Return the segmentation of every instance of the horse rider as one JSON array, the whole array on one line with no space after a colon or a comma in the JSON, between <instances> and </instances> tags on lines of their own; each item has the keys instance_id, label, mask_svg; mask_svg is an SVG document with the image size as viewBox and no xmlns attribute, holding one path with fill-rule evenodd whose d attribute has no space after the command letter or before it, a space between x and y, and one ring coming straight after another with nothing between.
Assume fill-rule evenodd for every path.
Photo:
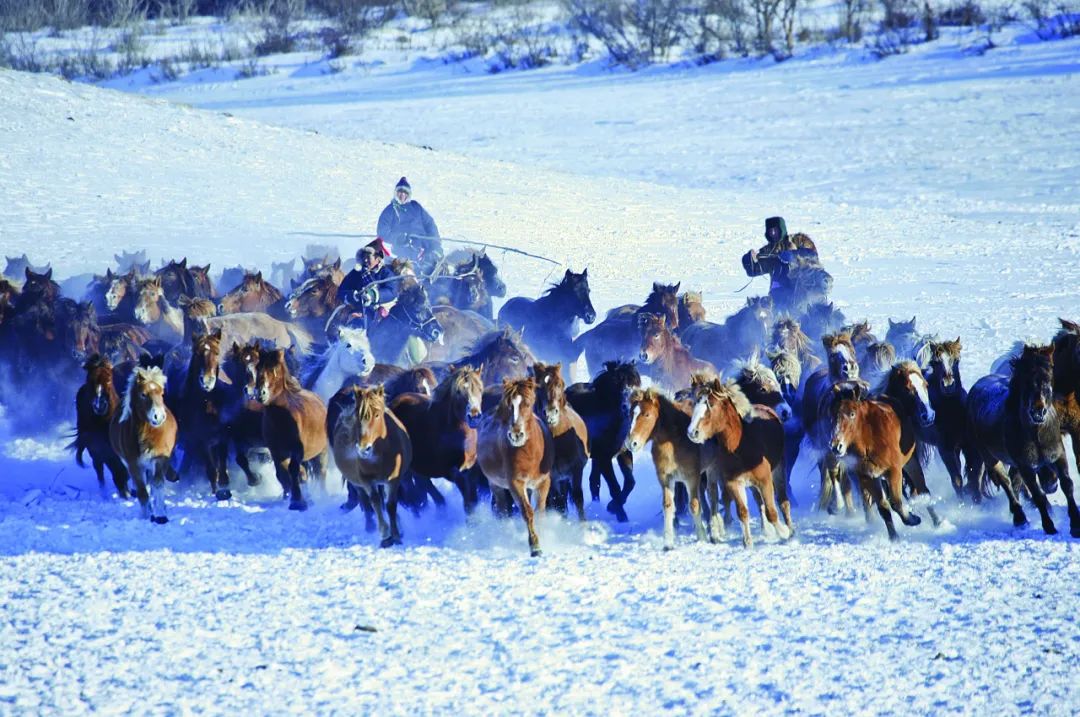
<instances>
[{"instance_id":1,"label":"horse rider","mask_svg":"<svg viewBox=\"0 0 1080 717\"><path fill-rule=\"evenodd\" d=\"M394 197L389 205L384 209L379 218L376 233L394 246L398 255L412 260L423 274L430 274L443 257L443 251L437 227L434 220L421 204L412 198L412 190L407 178L402 176L395 187Z\"/></svg>"},{"instance_id":2,"label":"horse rider","mask_svg":"<svg viewBox=\"0 0 1080 717\"><path fill-rule=\"evenodd\" d=\"M801 261L817 261L817 249L807 235L799 234L789 238L785 221L782 217L774 216L766 219L765 230L766 245L760 249L747 252L742 258L742 264L749 277L755 277L768 273L771 279L769 293L775 301L790 300L795 288L790 277L790 271L793 265Z\"/></svg>"},{"instance_id":3,"label":"horse rider","mask_svg":"<svg viewBox=\"0 0 1080 717\"><path fill-rule=\"evenodd\" d=\"M356 265L343 280L339 288L339 297L354 310L353 316L363 316L369 322L376 321L386 317L397 295L396 276L385 262L390 253L382 238L378 237L360 249L356 255Z\"/></svg>"}]
</instances>

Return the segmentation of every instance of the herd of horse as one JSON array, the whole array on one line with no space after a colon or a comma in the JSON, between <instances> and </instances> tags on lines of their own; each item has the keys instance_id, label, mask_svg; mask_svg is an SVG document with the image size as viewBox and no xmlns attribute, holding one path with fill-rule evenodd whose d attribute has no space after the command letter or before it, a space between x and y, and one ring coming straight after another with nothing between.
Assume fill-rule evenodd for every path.
<instances>
[{"instance_id":1,"label":"herd of horse","mask_svg":"<svg viewBox=\"0 0 1080 717\"><path fill-rule=\"evenodd\" d=\"M882 340L867 322L852 323L827 299L833 280L816 261L800 268L795 291L782 307L763 295L720 323L708 321L700 293L655 282L642 303L614 307L597 323L586 272L568 271L539 297L509 297L495 314L494 300L508 293L493 261L481 251L452 252L431 276L418 276L408 262L393 262L400 292L385 318L371 324L341 301L337 291L346 269L332 251L309 252L298 274L287 264L275 264L268 281L261 272L229 269L212 281L209 268L172 260L153 271L144 254L117 254L115 270L58 284L49 268L10 258L0 285L0 400L15 425L34 430L69 417L70 396L76 403L75 452L81 467L87 454L104 491L106 469L120 498L135 496L153 522L166 523L164 484L203 467L215 499L230 500L230 455L252 486L260 481L255 454L268 455L291 510L306 509L305 483L324 482L332 459L348 487L347 511L360 507L384 547L401 543L398 504L416 513L446 500L432 479L445 478L459 490L468 515L488 496L496 514L523 516L532 555L542 552L534 515L551 506L585 520L585 471L592 501L607 487L609 512L623 522L634 481L634 454L648 446L662 493L664 547L674 548L678 512L688 513L698 539L720 541L734 505L745 547L753 543L747 492L756 500L762 531L784 541L793 534L791 472L800 455L818 466L820 508L854 513L857 494L869 522L875 509L895 540L894 514L907 526L919 525L918 505L939 524L924 474L930 459L939 455L959 499L979 502L999 490L1006 495L1015 525L1026 524L1025 501L1035 505L1046 533L1056 532L1046 495L1061 488L1067 502L1071 534L1080 538L1080 521L1064 446L1065 434L1080 458L1080 324L1064 320L1049 345L1019 345L969 389L960 377L961 342L918 333L914 321L891 321ZM574 383L574 370L583 354L592 379ZM407 345L420 341L426 354L417 358Z\"/></svg>"}]
</instances>

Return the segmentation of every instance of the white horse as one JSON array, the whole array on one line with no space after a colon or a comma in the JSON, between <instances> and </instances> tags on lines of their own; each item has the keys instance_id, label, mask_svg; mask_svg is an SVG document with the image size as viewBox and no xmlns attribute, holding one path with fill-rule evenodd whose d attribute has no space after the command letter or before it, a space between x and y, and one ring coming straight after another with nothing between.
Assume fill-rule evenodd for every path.
<instances>
[{"instance_id":1,"label":"white horse","mask_svg":"<svg viewBox=\"0 0 1080 717\"><path fill-rule=\"evenodd\" d=\"M338 334L338 339L316 358L306 373L304 384L327 403L339 391L346 380L353 377L366 377L372 372L376 363L366 331L362 328L340 327Z\"/></svg>"}]
</instances>

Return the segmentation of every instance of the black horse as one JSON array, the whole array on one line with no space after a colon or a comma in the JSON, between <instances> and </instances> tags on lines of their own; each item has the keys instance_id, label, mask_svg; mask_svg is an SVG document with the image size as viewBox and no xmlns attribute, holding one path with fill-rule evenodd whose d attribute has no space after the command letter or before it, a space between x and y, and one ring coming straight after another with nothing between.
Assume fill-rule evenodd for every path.
<instances>
[{"instance_id":1,"label":"black horse","mask_svg":"<svg viewBox=\"0 0 1080 717\"><path fill-rule=\"evenodd\" d=\"M368 334L375 357L381 363L402 364L407 341L412 335L429 342L438 341L443 334L443 329L433 312L426 290L418 282L405 280L396 301L385 318L371 324L368 328Z\"/></svg>"},{"instance_id":2,"label":"black horse","mask_svg":"<svg viewBox=\"0 0 1080 717\"><path fill-rule=\"evenodd\" d=\"M619 362L611 361L604 364L603 369L591 383L577 383L566 388L566 399L586 423L591 461L589 484L593 500L599 500L601 474L607 483L611 500L606 508L621 522L629 521L624 508L626 500L635 485L632 454L623 447L629 425L623 410L623 393L629 388L641 387L641 377L633 362ZM620 489L612 464L613 459L617 460L624 482Z\"/></svg>"},{"instance_id":3,"label":"black horse","mask_svg":"<svg viewBox=\"0 0 1080 717\"><path fill-rule=\"evenodd\" d=\"M510 298L501 308L498 317L498 323L510 326L525 337L538 359L551 363L562 363L569 371L581 353L574 343L578 319L590 325L596 320L596 313L591 301L587 269L578 274L567 269L560 283L550 288L536 300L523 297Z\"/></svg>"}]
</instances>

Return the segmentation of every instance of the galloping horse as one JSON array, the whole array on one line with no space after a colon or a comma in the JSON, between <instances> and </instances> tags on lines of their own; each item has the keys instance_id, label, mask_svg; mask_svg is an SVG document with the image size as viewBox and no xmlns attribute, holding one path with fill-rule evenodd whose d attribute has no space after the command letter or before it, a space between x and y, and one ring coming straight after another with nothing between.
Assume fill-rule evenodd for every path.
<instances>
[{"instance_id":1,"label":"galloping horse","mask_svg":"<svg viewBox=\"0 0 1080 717\"><path fill-rule=\"evenodd\" d=\"M752 547L745 490L752 487L758 497L763 527L766 520L771 523L780 539L788 539L793 532L784 466L784 426L775 412L764 406L753 406L735 382L696 375L692 383L693 409L687 428L687 435L690 440L702 446L702 466L705 470L712 513L710 517L710 537L714 543L722 538L724 531L723 522L719 516L719 486L723 485L725 501L733 500L742 526L744 548ZM777 509L777 496L784 516L784 525L780 524Z\"/></svg>"},{"instance_id":2,"label":"galloping horse","mask_svg":"<svg viewBox=\"0 0 1080 717\"><path fill-rule=\"evenodd\" d=\"M689 385L691 375L698 372L718 375L715 367L710 362L693 357L690 352L667 326L663 316L651 314L642 314L637 317L639 321L640 343L639 361L648 367L649 375L657 385L668 389L677 390Z\"/></svg>"},{"instance_id":3,"label":"galloping horse","mask_svg":"<svg viewBox=\"0 0 1080 717\"><path fill-rule=\"evenodd\" d=\"M182 311L171 303L166 296L160 275L152 278L139 280L136 289L136 298L133 312L135 319L145 325L154 338L171 345L180 342L184 336L184 316Z\"/></svg>"},{"instance_id":4,"label":"galloping horse","mask_svg":"<svg viewBox=\"0 0 1080 717\"><path fill-rule=\"evenodd\" d=\"M412 457L412 446L409 436L401 422L386 406L384 389L381 385L373 388L355 386L344 391L344 400L333 402L326 419L326 433L334 454L335 461L344 478L351 485L362 489L375 508L383 548L402 543L397 517L398 495L402 477L408 474ZM384 516L383 497L379 485L386 490L386 511L389 516L389 524ZM346 507L353 508L354 493L350 490L350 503Z\"/></svg>"},{"instance_id":5,"label":"galloping horse","mask_svg":"<svg viewBox=\"0 0 1080 717\"><path fill-rule=\"evenodd\" d=\"M689 496L689 506L697 537L701 541L708 539L701 514L700 485L703 468L701 450L689 437L688 430L691 419L690 411L684 403L676 403L655 389L635 389L627 393L624 403L624 411L630 423L624 445L627 450L635 452L652 442L652 457L663 495L664 533L664 550L674 549L675 482L684 483Z\"/></svg>"},{"instance_id":6,"label":"galloping horse","mask_svg":"<svg viewBox=\"0 0 1080 717\"><path fill-rule=\"evenodd\" d=\"M668 285L654 283L651 292L642 306L632 304L621 306L611 310L603 322L581 335L574 341L575 349L574 360L583 350L590 372L594 373L609 360L625 361L634 359L639 353L640 337L638 326L638 316L645 314L656 314L664 316L667 326L673 330L679 330L678 292L680 284Z\"/></svg>"},{"instance_id":7,"label":"galloping horse","mask_svg":"<svg viewBox=\"0 0 1080 717\"><path fill-rule=\"evenodd\" d=\"M88 359L84 365L86 372L86 380L76 393L76 428L75 441L69 446L76 450L76 463L84 468L83 453L88 451L100 488L104 493L104 467L108 467L118 494L122 498L128 498L128 471L111 445L109 438L109 427L120 405L120 399L113 382L113 366L107 358L96 354Z\"/></svg>"},{"instance_id":8,"label":"galloping horse","mask_svg":"<svg viewBox=\"0 0 1080 717\"><path fill-rule=\"evenodd\" d=\"M533 412L537 389L532 377L526 379L504 380L502 398L494 411L485 414L477 431L477 462L492 487L511 491L527 527L532 557L541 555L539 539L535 529L534 511L528 491L533 489L537 495L537 512L543 513L546 507L555 452L551 435Z\"/></svg>"},{"instance_id":9,"label":"galloping horse","mask_svg":"<svg viewBox=\"0 0 1080 717\"><path fill-rule=\"evenodd\" d=\"M204 463L211 490L218 501L232 498L227 468L228 436L222 421L223 408L227 398L224 383L218 380L221 360L222 334L219 328L214 333L193 335L191 356L183 383L183 388L176 402L176 411L179 422L179 441L186 452L196 456Z\"/></svg>"},{"instance_id":10,"label":"galloping horse","mask_svg":"<svg viewBox=\"0 0 1080 717\"><path fill-rule=\"evenodd\" d=\"M583 483L584 467L589 458L587 427L579 414L568 404L560 364L550 365L535 363L532 368L537 387L536 412L544 421L553 439L555 454L552 476L555 482L555 489L551 494L557 498L556 506L565 513L571 495L577 508L579 520L585 521Z\"/></svg>"},{"instance_id":11,"label":"galloping horse","mask_svg":"<svg viewBox=\"0 0 1080 717\"><path fill-rule=\"evenodd\" d=\"M326 430L326 406L317 395L302 388L297 380L292 377L286 364L284 349L262 350L256 372L255 398L263 405L262 418L263 441L270 450L278 479L286 495L290 497L289 510L307 510L307 505L300 488L302 463L316 461L320 479L325 477L328 449Z\"/></svg>"},{"instance_id":12,"label":"galloping horse","mask_svg":"<svg viewBox=\"0 0 1080 717\"><path fill-rule=\"evenodd\" d=\"M962 346L959 337L954 341L929 343L929 371L928 386L930 402L937 416L930 441L937 450L945 466L958 499L964 495L964 474L961 464L962 454L966 463L970 463L972 447L967 426L967 392L963 385L960 367ZM968 493L973 501L979 502L983 496L982 485L969 483L967 487Z\"/></svg>"},{"instance_id":13,"label":"galloping horse","mask_svg":"<svg viewBox=\"0 0 1080 717\"><path fill-rule=\"evenodd\" d=\"M176 441L177 423L164 401L166 378L160 368L137 367L132 374L123 399L122 410L113 416L109 430L110 445L115 453L123 459L136 486L136 493L144 514L157 524L167 523L164 498L164 482ZM148 494L147 483L152 487Z\"/></svg>"},{"instance_id":14,"label":"galloping horse","mask_svg":"<svg viewBox=\"0 0 1080 717\"><path fill-rule=\"evenodd\" d=\"M579 319L590 325L595 321L596 313L591 302L587 268L579 274L567 270L559 284L550 287L538 298L534 300L523 297L510 298L501 308L499 314L499 323L507 325L528 338L530 344L539 359L549 362L560 363L568 367L568 374L572 376L570 369L582 351L575 344L574 337Z\"/></svg>"},{"instance_id":15,"label":"galloping horse","mask_svg":"<svg viewBox=\"0 0 1080 717\"><path fill-rule=\"evenodd\" d=\"M720 324L705 321L699 322L680 332L681 341L699 358L707 360L722 371L733 361L746 359L765 348L773 318L773 306L771 297L749 297L745 306Z\"/></svg>"}]
</instances>

